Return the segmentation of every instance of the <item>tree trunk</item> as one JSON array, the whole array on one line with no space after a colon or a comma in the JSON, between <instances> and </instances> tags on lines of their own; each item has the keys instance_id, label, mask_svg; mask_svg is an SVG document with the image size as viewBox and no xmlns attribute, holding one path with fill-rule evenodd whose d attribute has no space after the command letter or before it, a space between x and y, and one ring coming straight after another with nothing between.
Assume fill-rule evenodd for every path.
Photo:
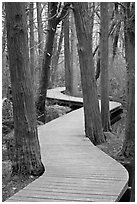
<instances>
[{"instance_id":1,"label":"tree trunk","mask_svg":"<svg viewBox=\"0 0 137 204\"><path fill-rule=\"evenodd\" d=\"M69 14L64 20L64 52L65 68L65 82L66 92L71 93L72 93L71 86L72 77L71 68L70 50L69 34Z\"/></svg>"},{"instance_id":2,"label":"tree trunk","mask_svg":"<svg viewBox=\"0 0 137 204\"><path fill-rule=\"evenodd\" d=\"M56 41L55 46L54 52L53 54L51 64L52 69L51 76L51 85L54 86L55 82L56 75L57 71L59 58L62 47L63 38L64 26L64 22L62 22L60 34L59 38L59 42L57 43Z\"/></svg>"},{"instance_id":3,"label":"tree trunk","mask_svg":"<svg viewBox=\"0 0 137 204\"><path fill-rule=\"evenodd\" d=\"M124 10L125 19L124 20L124 27L125 47L125 55L127 67L127 117L126 121L125 138L121 152L120 157L121 155L123 156L130 161L130 164L134 163L133 164L132 166L130 178L132 182L131 195L130 202L135 202L135 3L133 2L128 2L124 3L124 5L125 9Z\"/></svg>"},{"instance_id":4,"label":"tree trunk","mask_svg":"<svg viewBox=\"0 0 137 204\"><path fill-rule=\"evenodd\" d=\"M34 20L33 10L34 8L33 3L30 3L29 8L29 21L30 35L30 66L32 81L33 84L34 82L34 25L33 18Z\"/></svg>"},{"instance_id":5,"label":"tree trunk","mask_svg":"<svg viewBox=\"0 0 137 204\"><path fill-rule=\"evenodd\" d=\"M42 118L45 118L45 103L48 86L50 73L50 67L52 54L53 48L53 44L56 31L57 25L56 18L57 4L59 3L55 3L49 2L48 5L48 14L49 12L48 19L48 30L47 35L46 42L43 59L42 66L42 68L40 80L39 95L37 103L37 107L38 113L43 114L44 117ZM43 122L45 122L45 119L43 119Z\"/></svg>"},{"instance_id":6,"label":"tree trunk","mask_svg":"<svg viewBox=\"0 0 137 204\"><path fill-rule=\"evenodd\" d=\"M130 8L130 3L125 3L126 10L125 13L125 31L124 29L125 35L125 54L127 66L127 117L125 135L125 140L123 145L122 152L126 157L134 157L135 151L135 24L134 17L131 22L130 18L133 11L135 15L135 13L134 9L131 13Z\"/></svg>"},{"instance_id":7,"label":"tree trunk","mask_svg":"<svg viewBox=\"0 0 137 204\"><path fill-rule=\"evenodd\" d=\"M75 25L74 16L73 12L71 12L71 74L72 78L71 85L71 95L76 96L78 96L78 63L77 42L76 29Z\"/></svg>"},{"instance_id":8,"label":"tree trunk","mask_svg":"<svg viewBox=\"0 0 137 204\"><path fill-rule=\"evenodd\" d=\"M37 9L37 16L38 30L38 42L39 56L42 56L43 52L43 27L42 23L41 10L41 3L39 2L36 3Z\"/></svg>"},{"instance_id":9,"label":"tree trunk","mask_svg":"<svg viewBox=\"0 0 137 204\"><path fill-rule=\"evenodd\" d=\"M132 188L131 193L130 202L135 202L135 171L134 169L134 173L132 181Z\"/></svg>"},{"instance_id":10,"label":"tree trunk","mask_svg":"<svg viewBox=\"0 0 137 204\"><path fill-rule=\"evenodd\" d=\"M108 131L110 130L110 122L109 105L109 97L108 80L108 44L108 3L106 2L102 2L100 3L101 19L101 28L100 45L100 50L101 58L100 62L101 68L101 115L103 131L107 132Z\"/></svg>"},{"instance_id":11,"label":"tree trunk","mask_svg":"<svg viewBox=\"0 0 137 204\"><path fill-rule=\"evenodd\" d=\"M98 51L98 54L96 68L95 78L97 81L100 75L100 51Z\"/></svg>"},{"instance_id":12,"label":"tree trunk","mask_svg":"<svg viewBox=\"0 0 137 204\"><path fill-rule=\"evenodd\" d=\"M92 37L91 39L92 33L91 29L92 23L90 17L89 19L88 10L88 4L87 2L81 3L73 3L74 9L74 14L76 26L77 35L78 39L78 51L80 64L81 76L82 83L83 97L84 112L85 118L85 130L86 136L90 137L89 138L95 145L104 142L104 137L102 129L101 121L101 117L99 108L99 104L97 94L97 89L95 77L95 73L93 61L92 46Z\"/></svg>"},{"instance_id":13,"label":"tree trunk","mask_svg":"<svg viewBox=\"0 0 137 204\"><path fill-rule=\"evenodd\" d=\"M58 2L49 2L48 5L48 31L47 35L46 42L43 59L41 75L40 82L39 92L39 96L37 102L37 110L39 115L43 116L43 121L41 122L45 122L45 103L47 92L49 82L50 72L51 60L53 49L53 44L57 26L62 19L66 16L66 13L69 7L70 3L67 3L62 9L62 10L58 16L57 17L58 9Z\"/></svg>"},{"instance_id":14,"label":"tree trunk","mask_svg":"<svg viewBox=\"0 0 137 204\"><path fill-rule=\"evenodd\" d=\"M5 51L6 45L6 22L5 17L3 17L2 24L2 55ZM5 9L5 5L6 4L2 3L2 8L3 12Z\"/></svg>"},{"instance_id":15,"label":"tree trunk","mask_svg":"<svg viewBox=\"0 0 137 204\"><path fill-rule=\"evenodd\" d=\"M19 174L30 175L30 174L38 176L44 172L44 167L41 161L40 148L38 138L36 119L33 90L31 77L29 63L29 53L28 46L27 29L27 25L25 11L25 3L21 3L17 2L16 3L12 2L13 3L6 3L6 13L7 35L7 41L9 57L9 63L11 80L12 90L13 109L14 121L14 131L15 143L14 156L12 162L13 174Z\"/></svg>"}]
</instances>

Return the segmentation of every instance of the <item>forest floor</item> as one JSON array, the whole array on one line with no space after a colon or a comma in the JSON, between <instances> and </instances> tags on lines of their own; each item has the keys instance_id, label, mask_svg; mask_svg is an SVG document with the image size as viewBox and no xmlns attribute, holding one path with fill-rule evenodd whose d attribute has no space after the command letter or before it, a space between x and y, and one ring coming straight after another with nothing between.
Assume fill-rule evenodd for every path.
<instances>
[{"instance_id":1,"label":"forest floor","mask_svg":"<svg viewBox=\"0 0 137 204\"><path fill-rule=\"evenodd\" d=\"M8 159L8 156L5 142L4 138L9 138L13 137L14 131L11 131L11 132L3 136L2 154L3 158L2 167L2 201L4 201L26 186L34 180L37 178L32 176L29 177L29 178L14 176L15 177L11 177L11 163ZM121 149L123 142L124 138L125 122L125 111L122 116L122 119L113 125L111 133L105 133L106 137L106 142L100 145L98 145L99 148L109 155L114 158L116 158L116 156ZM59 111L59 116L62 115L61 112L60 108ZM63 113L64 115L64 111L63 109ZM53 112L52 110L51 113Z\"/></svg>"}]
</instances>

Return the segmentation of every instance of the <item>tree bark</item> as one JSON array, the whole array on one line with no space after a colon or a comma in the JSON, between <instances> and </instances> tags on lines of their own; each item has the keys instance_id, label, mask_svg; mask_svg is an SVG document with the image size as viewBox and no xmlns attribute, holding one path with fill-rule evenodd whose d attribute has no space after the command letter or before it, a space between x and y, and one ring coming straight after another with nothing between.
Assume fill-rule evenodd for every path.
<instances>
[{"instance_id":1,"label":"tree bark","mask_svg":"<svg viewBox=\"0 0 137 204\"><path fill-rule=\"evenodd\" d=\"M98 54L96 68L95 78L97 81L100 75L100 51L98 51Z\"/></svg>"},{"instance_id":2,"label":"tree bark","mask_svg":"<svg viewBox=\"0 0 137 204\"><path fill-rule=\"evenodd\" d=\"M67 10L69 7L70 3L67 4L63 7L61 12L59 16L57 16L58 2L49 2L48 5L48 14L49 12L48 19L48 30L46 42L43 59L41 75L40 82L39 92L39 96L37 102L37 110L39 115L43 116L43 121L41 122L45 122L45 103L47 92L49 82L50 72L51 60L53 49L53 44L57 26L62 19L63 19L66 14Z\"/></svg>"},{"instance_id":3,"label":"tree bark","mask_svg":"<svg viewBox=\"0 0 137 204\"><path fill-rule=\"evenodd\" d=\"M71 76L72 76L71 80L72 78L71 83L71 95L74 96L78 96L78 57L77 53L78 55L77 46L77 42L76 29L75 25L74 16L73 12L71 12L71 22L70 20L71 24Z\"/></svg>"},{"instance_id":4,"label":"tree bark","mask_svg":"<svg viewBox=\"0 0 137 204\"><path fill-rule=\"evenodd\" d=\"M51 72L51 77L50 75L51 79L51 87L54 87L55 83L56 73L57 73L58 63L62 47L62 45L64 34L63 36L64 30L64 22L62 22L60 34L59 38L59 42L57 44L57 40L56 38L56 43L54 39L55 46L54 51L52 57L51 65L52 69Z\"/></svg>"},{"instance_id":5,"label":"tree bark","mask_svg":"<svg viewBox=\"0 0 137 204\"><path fill-rule=\"evenodd\" d=\"M31 71L32 83L34 83L34 24L33 20L34 18L33 11L34 7L33 3L30 2L29 9L29 21L30 35L30 69Z\"/></svg>"},{"instance_id":6,"label":"tree bark","mask_svg":"<svg viewBox=\"0 0 137 204\"><path fill-rule=\"evenodd\" d=\"M41 161L40 147L38 139L35 108L34 103L34 99L32 83L29 64L29 53L28 46L27 29L27 25L25 11L25 3L14 2L10 3L6 3L6 16L7 36L7 40L9 59L10 74L11 78L12 94L13 105L14 125L14 130L15 144L14 155L12 159L12 164L13 174L20 174L29 175L31 174L37 176L41 175L44 171L44 167Z\"/></svg>"},{"instance_id":7,"label":"tree bark","mask_svg":"<svg viewBox=\"0 0 137 204\"><path fill-rule=\"evenodd\" d=\"M125 47L125 55L127 67L127 117L126 121L125 138L122 149L120 153L120 157L122 155L130 161L130 163L133 163L132 168L131 178L132 182L131 193L130 202L135 202L135 3L133 2L127 2L125 3L124 4L124 17L125 15L124 23L124 27Z\"/></svg>"},{"instance_id":8,"label":"tree bark","mask_svg":"<svg viewBox=\"0 0 137 204\"><path fill-rule=\"evenodd\" d=\"M130 10L131 4L130 6L130 2L127 3L125 3L125 9L126 7L125 14L125 24L124 28L125 40L125 54L127 66L127 118L126 122L125 139L122 150L122 153L127 157L134 157L135 151L135 20L133 15L132 21L131 19L132 11L134 15L135 13L135 11Z\"/></svg>"},{"instance_id":9,"label":"tree bark","mask_svg":"<svg viewBox=\"0 0 137 204\"><path fill-rule=\"evenodd\" d=\"M39 2L36 3L37 9L37 17L38 31L38 44L39 52L39 56L42 56L43 52L43 27L42 23L41 10L41 3Z\"/></svg>"},{"instance_id":10,"label":"tree bark","mask_svg":"<svg viewBox=\"0 0 137 204\"><path fill-rule=\"evenodd\" d=\"M93 61L92 44L92 30L91 28L93 23L89 17L88 12L88 4L87 2L81 3L73 3L74 9L74 13L76 28L78 40L78 51L80 64L81 76L82 83L83 97L84 112L85 118L85 132L86 134L93 143L94 145L99 144L105 141L102 129L101 121L101 117L99 107L99 105L97 93L97 89L95 77L95 73Z\"/></svg>"},{"instance_id":11,"label":"tree bark","mask_svg":"<svg viewBox=\"0 0 137 204\"><path fill-rule=\"evenodd\" d=\"M110 122L109 105L109 95L108 80L109 76L108 78L108 3L106 2L102 2L100 3L101 19L101 28L100 45L100 52L101 58L100 62L101 74L101 115L103 131L106 132L110 130Z\"/></svg>"},{"instance_id":12,"label":"tree bark","mask_svg":"<svg viewBox=\"0 0 137 204\"><path fill-rule=\"evenodd\" d=\"M6 52L5 51L6 45L6 22L5 17L4 15L2 22L2 53ZM5 9L5 5L6 4L2 3L2 8L3 12Z\"/></svg>"},{"instance_id":13,"label":"tree bark","mask_svg":"<svg viewBox=\"0 0 137 204\"><path fill-rule=\"evenodd\" d=\"M69 14L64 20L64 52L65 68L65 82L66 92L68 93L72 93L72 89L70 88L72 88L71 83L72 79L71 64L70 51L69 32Z\"/></svg>"},{"instance_id":14,"label":"tree bark","mask_svg":"<svg viewBox=\"0 0 137 204\"><path fill-rule=\"evenodd\" d=\"M48 24L48 29L46 42L43 59L42 66L42 68L40 80L39 95L37 103L37 107L38 113L43 114L45 119L45 103L47 91L49 81L50 67L52 54L53 48L53 44L56 31L57 25L56 18L57 4L59 3L55 3L49 2L48 5L48 14L49 12L48 19L49 17ZM44 119L43 122L45 122Z\"/></svg>"}]
</instances>

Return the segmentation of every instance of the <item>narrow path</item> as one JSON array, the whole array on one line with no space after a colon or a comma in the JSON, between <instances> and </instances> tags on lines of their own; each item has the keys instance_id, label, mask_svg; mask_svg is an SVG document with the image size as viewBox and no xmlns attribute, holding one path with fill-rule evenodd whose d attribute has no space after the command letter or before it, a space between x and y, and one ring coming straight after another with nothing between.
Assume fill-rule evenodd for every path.
<instances>
[{"instance_id":1,"label":"narrow path","mask_svg":"<svg viewBox=\"0 0 137 204\"><path fill-rule=\"evenodd\" d=\"M52 121L44 125L39 127L39 138L41 147L42 161L46 167L46 171L43 175L23 189L7 200L7 202L36 202L59 201L90 201L107 202L118 201L127 189L128 178L128 174L126 170L123 166L96 147L84 136L84 126L83 107L66 115Z\"/></svg>"},{"instance_id":2,"label":"narrow path","mask_svg":"<svg viewBox=\"0 0 137 204\"><path fill-rule=\"evenodd\" d=\"M47 98L57 100L62 100L72 102L83 103L83 98L79 97L76 97L64 94L61 92L65 91L65 87L57 87L53 89L48 89L47 92ZM111 110L121 106L121 103L113 101L110 101L109 104L109 108L110 112ZM99 105L101 109L101 102L99 99Z\"/></svg>"}]
</instances>

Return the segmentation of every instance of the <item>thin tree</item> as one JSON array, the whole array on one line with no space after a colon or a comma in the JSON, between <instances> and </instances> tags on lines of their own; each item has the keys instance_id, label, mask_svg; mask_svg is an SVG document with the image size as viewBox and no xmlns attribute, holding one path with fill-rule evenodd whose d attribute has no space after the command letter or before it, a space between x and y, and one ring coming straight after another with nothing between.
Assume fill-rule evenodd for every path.
<instances>
[{"instance_id":1,"label":"thin tree","mask_svg":"<svg viewBox=\"0 0 137 204\"><path fill-rule=\"evenodd\" d=\"M31 76L29 62L29 52L28 45L27 28L27 24L25 10L26 10L25 3L15 2L10 3L5 3L6 7L6 18L7 36L7 40L9 59L10 74L11 78L12 94L13 105L14 123L14 129L15 147L12 160L12 166L13 174L20 174L29 175L31 174L37 176L41 175L44 171L44 167L41 161L40 147L38 137L36 116L35 109L33 91Z\"/></svg>"},{"instance_id":2,"label":"thin tree","mask_svg":"<svg viewBox=\"0 0 137 204\"><path fill-rule=\"evenodd\" d=\"M88 4L87 2L84 2L80 3L73 3L76 28L78 40L78 51L80 64L81 76L82 88L83 94L84 116L85 114L85 133L94 144L99 144L105 141L104 136L102 129L101 117L99 107L99 105L97 93L97 89L95 77L95 73L93 60L92 45L92 37L93 21L89 16L88 8Z\"/></svg>"},{"instance_id":3,"label":"thin tree","mask_svg":"<svg viewBox=\"0 0 137 204\"><path fill-rule=\"evenodd\" d=\"M101 28L100 45L100 52L101 58L100 62L101 74L101 115L103 131L107 132L108 131L110 130L110 122L109 105L109 95L108 78L109 80L108 71L108 3L106 2L101 2L100 5L101 23Z\"/></svg>"},{"instance_id":4,"label":"thin tree","mask_svg":"<svg viewBox=\"0 0 137 204\"><path fill-rule=\"evenodd\" d=\"M37 12L37 18L38 30L37 28L38 34L38 44L39 56L42 56L43 52L43 29L42 18L42 14L41 3L40 2L36 2Z\"/></svg>"},{"instance_id":5,"label":"thin tree","mask_svg":"<svg viewBox=\"0 0 137 204\"><path fill-rule=\"evenodd\" d=\"M72 75L71 82L71 95L76 96L78 96L78 59L77 44L76 28L75 25L74 16L73 12L70 12L70 17L71 33L71 38L70 36L71 44L71 50L70 48L71 52L71 77Z\"/></svg>"},{"instance_id":6,"label":"thin tree","mask_svg":"<svg viewBox=\"0 0 137 204\"><path fill-rule=\"evenodd\" d=\"M58 38L58 34L54 39L54 49L51 61L51 75L50 73L51 81L50 79L51 83L52 88L55 84L56 75L58 66L58 63L61 52L63 40L64 34L63 36L64 32L64 21L62 21L61 28L59 35L59 40Z\"/></svg>"},{"instance_id":7,"label":"thin tree","mask_svg":"<svg viewBox=\"0 0 137 204\"><path fill-rule=\"evenodd\" d=\"M71 83L72 79L71 66L70 51L70 39L69 32L70 34L69 30L70 32L69 17L69 13L64 20L64 55L65 71L65 82L66 92L68 93L72 93L72 88Z\"/></svg>"},{"instance_id":8,"label":"thin tree","mask_svg":"<svg viewBox=\"0 0 137 204\"><path fill-rule=\"evenodd\" d=\"M65 17L70 4L71 3L66 4L63 6L61 11L60 12L61 7L61 3L55 2L49 2L48 5L48 30L47 35L46 42L43 59L41 75L40 79L39 94L37 102L37 108L38 114L39 114L43 116L43 122L45 122L45 103L46 97L49 81L50 68L51 64L51 60L53 49L53 44L57 26L61 20Z\"/></svg>"}]
</instances>

